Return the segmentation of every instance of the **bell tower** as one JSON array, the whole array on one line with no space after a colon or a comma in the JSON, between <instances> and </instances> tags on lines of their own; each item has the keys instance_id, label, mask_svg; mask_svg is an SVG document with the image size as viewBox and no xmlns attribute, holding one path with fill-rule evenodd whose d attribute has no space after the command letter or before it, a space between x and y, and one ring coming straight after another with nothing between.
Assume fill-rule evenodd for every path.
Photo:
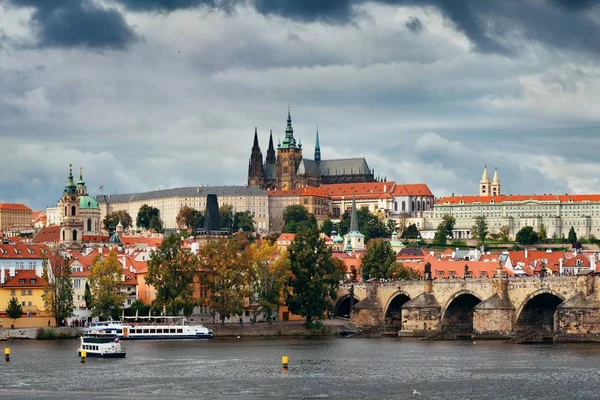
<instances>
[{"instance_id":1,"label":"bell tower","mask_svg":"<svg viewBox=\"0 0 600 400\"><path fill-rule=\"evenodd\" d=\"M68 179L64 189L62 197L58 204L61 213L60 232L60 242L70 245L76 245L81 243L83 230L83 223L80 214L79 201L80 191L85 191L85 184L76 185L73 178L72 169L72 164L69 164L70 169ZM80 180L82 183L82 176Z\"/></svg>"},{"instance_id":2,"label":"bell tower","mask_svg":"<svg viewBox=\"0 0 600 400\"><path fill-rule=\"evenodd\" d=\"M480 188L479 195L482 196L491 196L491 182L488 173L487 168L487 164L484 168L484 169L480 183L480 185L479 190Z\"/></svg>"},{"instance_id":3,"label":"bell tower","mask_svg":"<svg viewBox=\"0 0 600 400\"><path fill-rule=\"evenodd\" d=\"M291 116L289 106L288 109L288 114L287 123L284 140L278 144L276 168L276 188L282 190L292 190L296 189L297 181L297 177L296 175L298 167L302 159L302 145L296 141L293 135L293 130Z\"/></svg>"}]
</instances>

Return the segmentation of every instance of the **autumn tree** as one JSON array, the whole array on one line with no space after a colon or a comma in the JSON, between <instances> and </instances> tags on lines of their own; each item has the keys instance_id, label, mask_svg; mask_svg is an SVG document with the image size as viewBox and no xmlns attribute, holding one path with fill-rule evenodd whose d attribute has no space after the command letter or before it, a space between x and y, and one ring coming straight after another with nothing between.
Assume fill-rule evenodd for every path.
<instances>
[{"instance_id":1,"label":"autumn tree","mask_svg":"<svg viewBox=\"0 0 600 400\"><path fill-rule=\"evenodd\" d=\"M6 310L7 317L12 319L13 321L13 327L16 322L16 318L17 319L22 317L23 310L22 312L22 307L18 300L15 296L11 296L7 305Z\"/></svg>"},{"instance_id":2,"label":"autumn tree","mask_svg":"<svg viewBox=\"0 0 600 400\"><path fill-rule=\"evenodd\" d=\"M404 266L402 262L397 261L388 268L387 273L387 278L395 280L402 280L417 279L422 278L422 274L418 271Z\"/></svg>"},{"instance_id":3,"label":"autumn tree","mask_svg":"<svg viewBox=\"0 0 600 400\"><path fill-rule=\"evenodd\" d=\"M102 222L103 224L103 228L107 231L117 226L120 221L123 226L125 230L129 228L134 224L132 218L128 212L124 210L118 210L112 212L105 217Z\"/></svg>"},{"instance_id":4,"label":"autumn tree","mask_svg":"<svg viewBox=\"0 0 600 400\"><path fill-rule=\"evenodd\" d=\"M195 209L186 205L181 207L179 212L176 218L176 224L178 229L193 229L195 224Z\"/></svg>"},{"instance_id":5,"label":"autumn tree","mask_svg":"<svg viewBox=\"0 0 600 400\"><path fill-rule=\"evenodd\" d=\"M336 298L336 291L339 281L343 279L343 272L333 260L331 254L316 229L298 231L288 250L292 274L288 281L286 292L286 302L290 311L295 314L306 317L305 326L310 327L315 319L321 320L330 300Z\"/></svg>"},{"instance_id":6,"label":"autumn tree","mask_svg":"<svg viewBox=\"0 0 600 400\"><path fill-rule=\"evenodd\" d=\"M368 246L364 257L361 264L363 279L378 278L376 279L386 278L388 275L388 271L396 261L396 253L392 250L390 242L380 240L375 242L371 241Z\"/></svg>"},{"instance_id":7,"label":"autumn tree","mask_svg":"<svg viewBox=\"0 0 600 400\"><path fill-rule=\"evenodd\" d=\"M475 223L471 229L471 236L475 239L477 239L480 245L484 245L488 232L489 234L487 221L485 216L482 215L475 218Z\"/></svg>"},{"instance_id":8,"label":"autumn tree","mask_svg":"<svg viewBox=\"0 0 600 400\"><path fill-rule=\"evenodd\" d=\"M125 293L120 293L120 289L122 284L123 268L117 257L117 253L113 249L105 258L97 257L94 261L91 268L89 279L92 296L92 316L99 316L102 320L106 320L110 318L117 318L126 298Z\"/></svg>"},{"instance_id":9,"label":"autumn tree","mask_svg":"<svg viewBox=\"0 0 600 400\"><path fill-rule=\"evenodd\" d=\"M165 309L168 315L177 316L183 310L185 315L190 316L198 302L194 296L194 279L199 267L198 257L189 250L182 248L183 242L179 235L171 235L164 240L156 251L152 252L147 265L148 269L145 279L147 284L152 286L156 291L156 297L152 303L153 310L160 310Z\"/></svg>"},{"instance_id":10,"label":"autumn tree","mask_svg":"<svg viewBox=\"0 0 600 400\"><path fill-rule=\"evenodd\" d=\"M260 305L264 314L267 316L268 323L271 324L273 312L276 312L280 304L280 298L283 287L291 275L290 265L288 255L286 251L282 253L279 251L277 245L269 243L268 241L264 241L260 244L253 244L248 247L244 254L244 258L250 261L250 266L252 294L256 303Z\"/></svg>"},{"instance_id":11,"label":"autumn tree","mask_svg":"<svg viewBox=\"0 0 600 400\"><path fill-rule=\"evenodd\" d=\"M210 295L207 305L213 309L213 318L218 312L222 324L233 315L242 314L244 310L244 300L250 295L249 286L250 280L249 261L239 254L237 246L234 241L223 238L216 241L210 242L200 250L200 260L204 279L203 286L208 288Z\"/></svg>"},{"instance_id":12,"label":"autumn tree","mask_svg":"<svg viewBox=\"0 0 600 400\"><path fill-rule=\"evenodd\" d=\"M66 259L60 254L59 250L54 250L49 254L49 258L42 259L43 277L45 281L44 292L42 297L46 305L46 309L54 318L57 326L63 325L63 321L72 316L74 309L74 303L73 299L74 295L73 283L71 277L71 270Z\"/></svg>"}]
</instances>

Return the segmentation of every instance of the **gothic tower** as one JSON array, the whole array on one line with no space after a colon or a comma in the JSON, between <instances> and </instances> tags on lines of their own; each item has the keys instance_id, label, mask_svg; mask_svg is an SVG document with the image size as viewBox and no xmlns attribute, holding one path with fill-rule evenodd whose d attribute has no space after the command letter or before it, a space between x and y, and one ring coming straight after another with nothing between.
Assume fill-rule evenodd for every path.
<instances>
[{"instance_id":1,"label":"gothic tower","mask_svg":"<svg viewBox=\"0 0 600 400\"><path fill-rule=\"evenodd\" d=\"M269 143L265 164L276 164L276 156L274 147L273 143L272 130L270 132Z\"/></svg>"},{"instance_id":2,"label":"gothic tower","mask_svg":"<svg viewBox=\"0 0 600 400\"><path fill-rule=\"evenodd\" d=\"M262 153L259 146L257 132L257 128L255 127L254 143L251 152L251 156L249 161L248 178L248 186L257 186L262 187L264 182L263 164L263 160Z\"/></svg>"},{"instance_id":3,"label":"gothic tower","mask_svg":"<svg viewBox=\"0 0 600 400\"><path fill-rule=\"evenodd\" d=\"M296 189L297 179L296 175L298 167L302 158L302 146L300 143L296 143L293 133L292 123L290 111L288 106L288 114L287 123L284 140L278 145L276 168L276 188L282 190L292 190Z\"/></svg>"},{"instance_id":4,"label":"gothic tower","mask_svg":"<svg viewBox=\"0 0 600 400\"><path fill-rule=\"evenodd\" d=\"M487 164L484 168L483 174L480 183L480 196L490 196L491 194L491 184L487 169Z\"/></svg>"},{"instance_id":5,"label":"gothic tower","mask_svg":"<svg viewBox=\"0 0 600 400\"><path fill-rule=\"evenodd\" d=\"M501 186L499 176L499 175L496 167L495 170L493 178L491 185L491 190L492 196L500 196L501 194Z\"/></svg>"},{"instance_id":6,"label":"gothic tower","mask_svg":"<svg viewBox=\"0 0 600 400\"><path fill-rule=\"evenodd\" d=\"M318 163L320 163L321 159L321 153L319 139L319 134L318 127L317 125L316 140L314 156L314 161Z\"/></svg>"}]
</instances>

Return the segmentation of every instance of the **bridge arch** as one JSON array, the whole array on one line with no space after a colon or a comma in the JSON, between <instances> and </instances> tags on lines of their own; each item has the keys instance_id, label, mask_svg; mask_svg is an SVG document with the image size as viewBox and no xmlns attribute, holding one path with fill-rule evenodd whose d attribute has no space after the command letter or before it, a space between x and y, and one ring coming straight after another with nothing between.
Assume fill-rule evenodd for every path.
<instances>
[{"instance_id":1,"label":"bridge arch","mask_svg":"<svg viewBox=\"0 0 600 400\"><path fill-rule=\"evenodd\" d=\"M566 299L560 293L548 288L542 288L528 295L517 309L516 316L515 331L538 330L554 331L554 318L557 308Z\"/></svg>"},{"instance_id":2,"label":"bridge arch","mask_svg":"<svg viewBox=\"0 0 600 400\"><path fill-rule=\"evenodd\" d=\"M391 295L385 307L384 320L387 325L392 325L401 327L402 316L401 315L401 307L407 302L411 300L411 296L404 291L400 290Z\"/></svg>"},{"instance_id":3,"label":"bridge arch","mask_svg":"<svg viewBox=\"0 0 600 400\"><path fill-rule=\"evenodd\" d=\"M442 328L447 327L451 327L458 330L460 332L472 332L473 328L473 314L475 306L482 302L482 299L476 293L469 290L461 290L453 295L447 302L442 310L441 324Z\"/></svg>"},{"instance_id":4,"label":"bridge arch","mask_svg":"<svg viewBox=\"0 0 600 400\"><path fill-rule=\"evenodd\" d=\"M334 316L349 317L351 310L351 306L357 304L360 300L355 294L353 298L351 298L350 294L346 294L338 299L335 306L334 311Z\"/></svg>"}]
</instances>

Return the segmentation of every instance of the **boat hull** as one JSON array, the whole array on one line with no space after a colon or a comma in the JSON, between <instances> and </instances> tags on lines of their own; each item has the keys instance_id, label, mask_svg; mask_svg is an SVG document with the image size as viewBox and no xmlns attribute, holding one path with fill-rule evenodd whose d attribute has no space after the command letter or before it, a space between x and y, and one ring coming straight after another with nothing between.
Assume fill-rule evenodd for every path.
<instances>
[{"instance_id":1,"label":"boat hull","mask_svg":"<svg viewBox=\"0 0 600 400\"><path fill-rule=\"evenodd\" d=\"M126 356L126 352L106 353L96 353L88 351L86 351L86 354L87 358L93 357L94 358L125 358ZM81 356L81 352L79 351L78 350L78 354L79 358Z\"/></svg>"}]
</instances>

